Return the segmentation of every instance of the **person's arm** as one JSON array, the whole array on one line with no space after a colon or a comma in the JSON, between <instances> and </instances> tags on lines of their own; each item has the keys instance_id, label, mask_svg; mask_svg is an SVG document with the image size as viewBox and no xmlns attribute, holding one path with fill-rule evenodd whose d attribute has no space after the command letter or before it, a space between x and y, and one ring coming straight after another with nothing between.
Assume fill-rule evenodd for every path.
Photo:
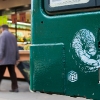
<instances>
[{"instance_id":1,"label":"person's arm","mask_svg":"<svg viewBox=\"0 0 100 100\"><path fill-rule=\"evenodd\" d=\"M17 40L16 42L16 60L19 60L19 52L17 44Z\"/></svg>"},{"instance_id":2,"label":"person's arm","mask_svg":"<svg viewBox=\"0 0 100 100\"><path fill-rule=\"evenodd\" d=\"M6 43L5 38L4 36L0 36L0 60L2 60L4 56L5 51L5 47Z\"/></svg>"},{"instance_id":3,"label":"person's arm","mask_svg":"<svg viewBox=\"0 0 100 100\"><path fill-rule=\"evenodd\" d=\"M19 52L17 48L16 55L16 60L19 60Z\"/></svg>"}]
</instances>

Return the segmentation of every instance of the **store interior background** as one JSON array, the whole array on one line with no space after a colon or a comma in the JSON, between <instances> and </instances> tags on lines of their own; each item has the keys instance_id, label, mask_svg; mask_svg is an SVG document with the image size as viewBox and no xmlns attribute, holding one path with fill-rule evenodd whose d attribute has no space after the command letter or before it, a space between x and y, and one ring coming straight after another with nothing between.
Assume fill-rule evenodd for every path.
<instances>
[{"instance_id":1,"label":"store interior background","mask_svg":"<svg viewBox=\"0 0 100 100\"><path fill-rule=\"evenodd\" d=\"M17 39L17 43L19 48L20 60L25 61L23 60L28 60L29 62L29 47L31 43L31 0L0 0L0 25L2 25L2 17L3 19L4 17L3 21L4 20L3 22L4 24L7 23L9 27L9 31L13 34L14 34ZM24 79L24 77L17 67L16 66L16 70L17 78L20 79ZM21 13L25 13L25 20L23 23L20 19L20 15ZM16 23L12 23L12 19L13 21L12 16L14 13L17 17L17 21ZM7 68L4 76L6 77L4 78L9 78L9 74ZM23 49L25 50L22 50Z\"/></svg>"},{"instance_id":2,"label":"store interior background","mask_svg":"<svg viewBox=\"0 0 100 100\"><path fill-rule=\"evenodd\" d=\"M15 0L17 1L13 0L0 0L0 17L5 16L7 17L7 23L9 27L9 31L14 34L17 39L17 43L20 48L19 49L29 50L29 48L31 41L31 0ZM25 20L23 23L20 19L20 15L21 13L25 13ZM14 14L16 14L17 18L17 22L16 23L12 23L12 19L13 21L12 16ZM0 26L2 24L1 20L0 22Z\"/></svg>"}]
</instances>

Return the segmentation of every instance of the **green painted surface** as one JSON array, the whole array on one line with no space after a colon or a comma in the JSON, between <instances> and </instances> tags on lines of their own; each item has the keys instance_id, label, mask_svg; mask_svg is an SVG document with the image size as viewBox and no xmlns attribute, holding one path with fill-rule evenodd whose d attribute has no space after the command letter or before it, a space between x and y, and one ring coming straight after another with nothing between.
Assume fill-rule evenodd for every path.
<instances>
[{"instance_id":1,"label":"green painted surface","mask_svg":"<svg viewBox=\"0 0 100 100\"><path fill-rule=\"evenodd\" d=\"M32 44L36 44L32 46L31 47L31 77L31 90L48 92L57 93L73 96L80 96L93 99L100 100L100 95L99 90L100 92L99 77L99 73L98 68L100 65L100 60L99 62L100 56L99 57L100 53L98 46L98 42L99 40L100 42L98 29L100 28L100 11L90 12L83 12L70 14L66 14L50 16L46 13L44 8L42 4L44 0L32 0ZM64 49L62 45L56 46L54 46L58 43L63 43L64 45ZM49 46L39 46L43 44L45 44ZM55 44L55 45L51 47L50 45L47 44ZM63 56L63 48L65 52ZM62 78L62 73L64 74L63 76Z\"/></svg>"},{"instance_id":2,"label":"green painted surface","mask_svg":"<svg viewBox=\"0 0 100 100\"><path fill-rule=\"evenodd\" d=\"M64 58L65 59L64 53L65 53L64 49L64 45L60 43L61 44L55 44L57 45L53 44L39 45L34 45L30 48L33 49L33 52L30 53L33 54L33 57L30 59L34 61L34 66L33 66L34 68L32 73L31 74L33 77L33 83L31 84L32 86L31 88L35 91L47 92L52 93L53 90L53 93L57 93L64 94L64 82L65 72L64 68L65 70L65 65L64 60L65 62ZM55 51L57 52L54 52Z\"/></svg>"}]
</instances>

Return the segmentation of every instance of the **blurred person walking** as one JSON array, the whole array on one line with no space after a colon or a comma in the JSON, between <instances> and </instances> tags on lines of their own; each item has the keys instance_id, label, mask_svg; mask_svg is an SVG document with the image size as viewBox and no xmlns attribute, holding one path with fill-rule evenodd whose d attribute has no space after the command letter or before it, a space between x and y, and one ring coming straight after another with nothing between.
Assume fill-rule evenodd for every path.
<instances>
[{"instance_id":1,"label":"blurred person walking","mask_svg":"<svg viewBox=\"0 0 100 100\"><path fill-rule=\"evenodd\" d=\"M18 86L17 79L15 71L15 65L18 59L19 59L19 55L18 51L17 42L15 36L11 33L10 33L8 29L9 29L8 26L9 25L2 25L0 28L0 29L2 32L0 36L0 84L3 78L4 72L5 74L6 67L7 67L9 72L12 84L11 88L13 88L9 91L12 92L18 92Z\"/></svg>"}]
</instances>

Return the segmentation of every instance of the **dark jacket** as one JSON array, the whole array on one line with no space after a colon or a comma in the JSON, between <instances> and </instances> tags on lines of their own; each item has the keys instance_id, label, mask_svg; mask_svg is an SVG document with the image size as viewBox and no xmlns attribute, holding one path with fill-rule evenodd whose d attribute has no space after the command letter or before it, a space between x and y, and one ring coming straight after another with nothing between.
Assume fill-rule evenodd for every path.
<instances>
[{"instance_id":1,"label":"dark jacket","mask_svg":"<svg viewBox=\"0 0 100 100\"><path fill-rule=\"evenodd\" d=\"M0 65L5 65L14 64L15 65L17 60L19 59L19 55L18 51L17 42L15 36L8 31L9 30L4 30L0 36Z\"/></svg>"}]
</instances>

